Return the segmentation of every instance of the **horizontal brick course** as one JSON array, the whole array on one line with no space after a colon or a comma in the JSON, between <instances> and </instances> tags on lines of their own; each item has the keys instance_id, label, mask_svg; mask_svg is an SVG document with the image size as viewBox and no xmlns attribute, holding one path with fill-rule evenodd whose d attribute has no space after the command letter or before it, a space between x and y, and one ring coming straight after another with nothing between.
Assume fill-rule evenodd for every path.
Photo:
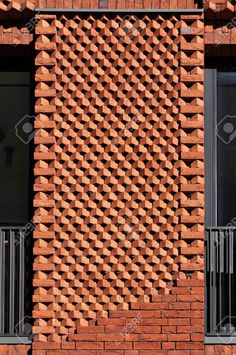
<instances>
[{"instance_id":1,"label":"horizontal brick course","mask_svg":"<svg viewBox=\"0 0 236 355\"><path fill-rule=\"evenodd\" d=\"M28 16L35 8L71 8L76 9L91 8L110 8L125 9L134 8L138 9L147 8L158 8L165 9L188 8L192 9L198 7L194 0L160 0L147 0L143 1L137 0L130 1L130 0L70 0L32 0L30 1L14 0L9 4L5 5L1 4L0 10L4 13L10 12L17 13L25 12Z\"/></svg>"}]
</instances>

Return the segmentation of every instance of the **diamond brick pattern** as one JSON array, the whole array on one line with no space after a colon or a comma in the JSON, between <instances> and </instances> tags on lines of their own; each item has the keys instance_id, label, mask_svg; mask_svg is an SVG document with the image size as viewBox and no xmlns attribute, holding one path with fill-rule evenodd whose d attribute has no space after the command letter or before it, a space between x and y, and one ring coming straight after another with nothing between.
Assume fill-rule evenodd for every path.
<instances>
[{"instance_id":1,"label":"diamond brick pattern","mask_svg":"<svg viewBox=\"0 0 236 355\"><path fill-rule=\"evenodd\" d=\"M118 308L128 309L130 303L146 298L156 290L166 290L166 283L177 277L179 271L175 261L178 256L178 183L179 167L177 150L178 140L178 101L179 39L176 18L166 19L160 16L152 19L146 16L141 18L120 16L96 18L91 16L84 18L76 16L70 19L62 17L57 20L57 86L56 168L55 215L57 228L56 233L56 256L61 265L56 268L57 285L64 296L59 302L69 301L66 308L62 306L58 319L68 319L66 326L84 324L84 321L107 315L107 311Z\"/></svg>"},{"instance_id":2,"label":"diamond brick pattern","mask_svg":"<svg viewBox=\"0 0 236 355\"><path fill-rule=\"evenodd\" d=\"M44 126L36 138L37 148L36 174L40 175L37 181L37 225L35 249L37 257L37 271L35 279L46 279L38 281L40 285L36 292L47 298L49 303L54 295L54 305L47 307L37 304L34 315L39 318L56 317L57 334L66 334L80 325L85 325L99 317L107 317L108 310L129 309L130 302L148 301L153 293L169 293L168 284L184 276L179 269L179 219L178 214L179 202L179 158L178 154L179 134L179 54L180 44L178 19L173 16L169 18L154 15L155 17L97 17L90 16L69 18L62 16L55 21L51 16L41 16L36 29L37 38L36 47L38 54L36 58L38 83L36 92L39 97L36 104L38 114L36 124ZM47 287L48 278L54 280ZM48 259L49 265L45 270L44 265ZM51 210L53 198L55 208Z\"/></svg>"}]
</instances>

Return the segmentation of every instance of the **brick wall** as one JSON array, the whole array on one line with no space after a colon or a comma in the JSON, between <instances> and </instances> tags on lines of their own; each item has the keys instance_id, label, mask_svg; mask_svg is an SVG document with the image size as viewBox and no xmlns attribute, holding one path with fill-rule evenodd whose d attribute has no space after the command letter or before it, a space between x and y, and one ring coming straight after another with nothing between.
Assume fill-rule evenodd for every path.
<instances>
[{"instance_id":1,"label":"brick wall","mask_svg":"<svg viewBox=\"0 0 236 355\"><path fill-rule=\"evenodd\" d=\"M31 351L31 346L29 345L25 345L21 344L23 345L0 345L0 354L3 355L26 355L30 353Z\"/></svg>"},{"instance_id":2,"label":"brick wall","mask_svg":"<svg viewBox=\"0 0 236 355\"><path fill-rule=\"evenodd\" d=\"M182 281L173 291L173 295L153 296L151 303L136 303L131 305L131 310L123 311L110 311L108 318L97 319L97 326L82 326L77 328L77 334L70 334L67 342L55 343L42 343L33 342L34 355L51 354L56 351L60 354L75 354L79 352L81 354L117 354L126 355L179 354L184 351L184 354L203 354L203 323L201 307L203 299L202 289L199 282L195 282L195 286L186 286L192 283Z\"/></svg>"},{"instance_id":3,"label":"brick wall","mask_svg":"<svg viewBox=\"0 0 236 355\"><path fill-rule=\"evenodd\" d=\"M203 354L203 242L204 234L203 217L204 197L203 144L203 38L204 28L202 15L137 15L129 17L122 15L84 15L39 15L35 33L35 126L38 130L35 137L34 202L35 209L33 302L34 330L33 355L106 354L138 355L157 354ZM20 44L29 44L33 37L25 24L33 16L31 4L12 2L13 9L7 5L2 9L5 14L27 13L26 18L13 28L4 20L2 28L2 44L10 44L20 40ZM196 7L193 1L141 3L109 2L107 7ZM36 7L96 6L92 3L38 1ZM0 353L27 355L28 346L0 346ZM219 347L208 346L207 352L218 351Z\"/></svg>"},{"instance_id":4,"label":"brick wall","mask_svg":"<svg viewBox=\"0 0 236 355\"><path fill-rule=\"evenodd\" d=\"M35 168L35 223L34 303L35 331L40 333L32 346L36 354L52 354L61 350L61 354L85 353L104 354L179 354L203 354L203 197L203 21L200 15L137 17L127 20L135 25L128 39L122 29L128 22L121 17L65 16L40 15L36 30L36 127L40 129L36 137Z\"/></svg>"}]
</instances>

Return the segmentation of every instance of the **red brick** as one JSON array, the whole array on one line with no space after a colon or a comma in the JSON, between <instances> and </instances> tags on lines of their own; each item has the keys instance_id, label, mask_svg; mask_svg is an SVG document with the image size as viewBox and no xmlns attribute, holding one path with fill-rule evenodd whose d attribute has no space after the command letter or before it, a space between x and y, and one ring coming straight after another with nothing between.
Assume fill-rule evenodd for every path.
<instances>
[{"instance_id":1,"label":"red brick","mask_svg":"<svg viewBox=\"0 0 236 355\"><path fill-rule=\"evenodd\" d=\"M177 311L178 317L182 317L186 318L184 317L199 318L203 318L203 312L201 311L195 310L191 310L189 311Z\"/></svg>"},{"instance_id":2,"label":"red brick","mask_svg":"<svg viewBox=\"0 0 236 355\"><path fill-rule=\"evenodd\" d=\"M69 336L69 340L76 341L92 341L92 342L97 340L97 335L92 333L88 333L90 334L70 334Z\"/></svg>"},{"instance_id":3,"label":"red brick","mask_svg":"<svg viewBox=\"0 0 236 355\"><path fill-rule=\"evenodd\" d=\"M176 342L176 348L177 350L182 349L184 350L187 349L191 350L202 349L204 348L204 343L200 343L188 342Z\"/></svg>"},{"instance_id":4,"label":"red brick","mask_svg":"<svg viewBox=\"0 0 236 355\"><path fill-rule=\"evenodd\" d=\"M184 302L204 302L204 295L193 295L187 294L189 295L178 295L177 297L177 301Z\"/></svg>"},{"instance_id":5,"label":"red brick","mask_svg":"<svg viewBox=\"0 0 236 355\"><path fill-rule=\"evenodd\" d=\"M70 341L71 342L62 342L61 344L61 348L64 349L75 349L75 343Z\"/></svg>"},{"instance_id":6,"label":"red brick","mask_svg":"<svg viewBox=\"0 0 236 355\"><path fill-rule=\"evenodd\" d=\"M214 355L214 345L206 345L205 347L206 355Z\"/></svg>"},{"instance_id":7,"label":"red brick","mask_svg":"<svg viewBox=\"0 0 236 355\"><path fill-rule=\"evenodd\" d=\"M120 332L124 331L124 327L123 325L119 326L120 325L116 326L110 325L112 326L106 326L105 329L105 333L110 334L116 333L120 333Z\"/></svg>"},{"instance_id":8,"label":"red brick","mask_svg":"<svg viewBox=\"0 0 236 355\"><path fill-rule=\"evenodd\" d=\"M176 326L163 326L162 329L162 333L176 333Z\"/></svg>"},{"instance_id":9,"label":"red brick","mask_svg":"<svg viewBox=\"0 0 236 355\"><path fill-rule=\"evenodd\" d=\"M190 318L172 318L168 319L168 324L171 325L190 325L191 323L191 322Z\"/></svg>"},{"instance_id":10,"label":"red brick","mask_svg":"<svg viewBox=\"0 0 236 355\"><path fill-rule=\"evenodd\" d=\"M92 333L103 333L105 328L102 326L79 326L76 328L78 333L85 333L83 334Z\"/></svg>"},{"instance_id":11,"label":"red brick","mask_svg":"<svg viewBox=\"0 0 236 355\"><path fill-rule=\"evenodd\" d=\"M168 303L168 304L172 302L176 302L176 296L174 295L162 295L161 297L163 302Z\"/></svg>"},{"instance_id":12,"label":"red brick","mask_svg":"<svg viewBox=\"0 0 236 355\"><path fill-rule=\"evenodd\" d=\"M172 293L175 294L179 295L180 293L181 295L184 294L189 295L190 291L190 287L175 287L177 288L173 288Z\"/></svg>"},{"instance_id":13,"label":"red brick","mask_svg":"<svg viewBox=\"0 0 236 355\"><path fill-rule=\"evenodd\" d=\"M191 334L191 340L194 341L204 342L204 334Z\"/></svg>"},{"instance_id":14,"label":"red brick","mask_svg":"<svg viewBox=\"0 0 236 355\"><path fill-rule=\"evenodd\" d=\"M134 349L157 349L155 350L161 349L161 343L159 342L143 342L139 341L141 342L135 342L134 345Z\"/></svg>"},{"instance_id":15,"label":"red brick","mask_svg":"<svg viewBox=\"0 0 236 355\"><path fill-rule=\"evenodd\" d=\"M170 4L169 5L169 0L161 0L160 4L162 9L168 9Z\"/></svg>"},{"instance_id":16,"label":"red brick","mask_svg":"<svg viewBox=\"0 0 236 355\"><path fill-rule=\"evenodd\" d=\"M188 334L168 334L168 341L190 341L190 335Z\"/></svg>"},{"instance_id":17,"label":"red brick","mask_svg":"<svg viewBox=\"0 0 236 355\"><path fill-rule=\"evenodd\" d=\"M177 302L169 304L169 309L190 309L190 303L182 302Z\"/></svg>"},{"instance_id":18,"label":"red brick","mask_svg":"<svg viewBox=\"0 0 236 355\"><path fill-rule=\"evenodd\" d=\"M79 350L79 355L96 355L98 354L96 350ZM68 353L68 355L78 355L78 350L69 350Z\"/></svg>"},{"instance_id":19,"label":"red brick","mask_svg":"<svg viewBox=\"0 0 236 355\"><path fill-rule=\"evenodd\" d=\"M178 314L176 310L169 310L165 311L162 311L162 317L165 318L177 318L178 316Z\"/></svg>"},{"instance_id":20,"label":"red brick","mask_svg":"<svg viewBox=\"0 0 236 355\"><path fill-rule=\"evenodd\" d=\"M189 279L187 280L179 280L177 283L179 287L183 286L186 287L190 286L194 287L193 286L197 287L202 286L203 288L203 281L201 280L193 279Z\"/></svg>"},{"instance_id":21,"label":"red brick","mask_svg":"<svg viewBox=\"0 0 236 355\"><path fill-rule=\"evenodd\" d=\"M144 8L152 8L152 5L151 7L152 3L152 0L144 0L143 3Z\"/></svg>"},{"instance_id":22,"label":"red brick","mask_svg":"<svg viewBox=\"0 0 236 355\"><path fill-rule=\"evenodd\" d=\"M104 345L102 342L97 342L93 341L95 342L77 342L76 345L76 349L103 349Z\"/></svg>"},{"instance_id":23,"label":"red brick","mask_svg":"<svg viewBox=\"0 0 236 355\"><path fill-rule=\"evenodd\" d=\"M146 326L143 325L135 327L134 332L135 333L147 334L152 333L160 333L161 331L161 327L159 326L154 325L152 326Z\"/></svg>"},{"instance_id":24,"label":"red brick","mask_svg":"<svg viewBox=\"0 0 236 355\"><path fill-rule=\"evenodd\" d=\"M125 7L125 0L117 0L117 8L120 9L124 9Z\"/></svg>"},{"instance_id":25,"label":"red brick","mask_svg":"<svg viewBox=\"0 0 236 355\"><path fill-rule=\"evenodd\" d=\"M181 326L177 326L177 333L203 333L204 331L204 327L202 326L183 326L179 325Z\"/></svg>"},{"instance_id":26,"label":"red brick","mask_svg":"<svg viewBox=\"0 0 236 355\"><path fill-rule=\"evenodd\" d=\"M105 354L110 355L123 355L126 353L122 350L97 350L96 355L107 355ZM80 355L79 353L78 355ZM90 355L89 353L88 355Z\"/></svg>"},{"instance_id":27,"label":"red brick","mask_svg":"<svg viewBox=\"0 0 236 355\"><path fill-rule=\"evenodd\" d=\"M178 8L186 8L187 4L187 1L185 0L178 0Z\"/></svg>"},{"instance_id":28,"label":"red brick","mask_svg":"<svg viewBox=\"0 0 236 355\"><path fill-rule=\"evenodd\" d=\"M202 302L203 303L198 302L196 303L192 303L191 305L191 309L195 309L193 310L198 309L199 309L203 310L204 308L204 303Z\"/></svg>"},{"instance_id":29,"label":"red brick","mask_svg":"<svg viewBox=\"0 0 236 355\"><path fill-rule=\"evenodd\" d=\"M159 309L163 310L164 309L168 309L168 303L166 302L159 302L155 303L146 303L145 305L145 303L141 305L141 309L151 309L155 310L153 309L159 310Z\"/></svg>"},{"instance_id":30,"label":"red brick","mask_svg":"<svg viewBox=\"0 0 236 355\"><path fill-rule=\"evenodd\" d=\"M167 334L152 334L148 333L150 334L140 334L140 340L153 341L166 341L167 339Z\"/></svg>"},{"instance_id":31,"label":"red brick","mask_svg":"<svg viewBox=\"0 0 236 355\"><path fill-rule=\"evenodd\" d=\"M183 353L183 350L178 350L180 351L176 350L172 350L174 351L168 351L168 355L190 355L190 350L185 350Z\"/></svg>"},{"instance_id":32,"label":"red brick","mask_svg":"<svg viewBox=\"0 0 236 355\"><path fill-rule=\"evenodd\" d=\"M204 323L204 319L202 318L193 318L192 320L191 318L191 323L193 326L198 325L202 325L203 327Z\"/></svg>"},{"instance_id":33,"label":"red brick","mask_svg":"<svg viewBox=\"0 0 236 355\"><path fill-rule=\"evenodd\" d=\"M1 354L6 355L8 355L8 347L4 346L5 345L0 345L0 348Z\"/></svg>"},{"instance_id":34,"label":"red brick","mask_svg":"<svg viewBox=\"0 0 236 355\"><path fill-rule=\"evenodd\" d=\"M105 349L132 349L132 342L128 342L129 341L125 342L121 342L117 344L116 342L106 342L105 345Z\"/></svg>"},{"instance_id":35,"label":"red brick","mask_svg":"<svg viewBox=\"0 0 236 355\"><path fill-rule=\"evenodd\" d=\"M160 8L160 4L161 0L152 0L152 8L156 9Z\"/></svg>"},{"instance_id":36,"label":"red brick","mask_svg":"<svg viewBox=\"0 0 236 355\"><path fill-rule=\"evenodd\" d=\"M175 349L175 342L170 342L166 341L162 343L162 349L171 350L171 349Z\"/></svg>"},{"instance_id":37,"label":"red brick","mask_svg":"<svg viewBox=\"0 0 236 355\"><path fill-rule=\"evenodd\" d=\"M106 325L104 326L111 325L123 325L125 324L125 320L124 319L116 318L111 318L105 319L107 318L100 318L102 319L98 319L98 325Z\"/></svg>"},{"instance_id":38,"label":"red brick","mask_svg":"<svg viewBox=\"0 0 236 355\"><path fill-rule=\"evenodd\" d=\"M154 318L160 318L161 314L161 312L159 311L147 310L143 311L137 310L134 310L130 311L112 311L110 312L110 316L130 318L134 318L140 315L140 317L147 318L153 317Z\"/></svg>"},{"instance_id":39,"label":"red brick","mask_svg":"<svg viewBox=\"0 0 236 355\"><path fill-rule=\"evenodd\" d=\"M42 342L33 342L32 344L32 348L35 349L41 349L39 350L44 349L48 350L53 349L58 349L58 344L56 343L52 343L46 342L48 343Z\"/></svg>"},{"instance_id":40,"label":"red brick","mask_svg":"<svg viewBox=\"0 0 236 355\"><path fill-rule=\"evenodd\" d=\"M168 320L163 318L143 318L142 321L142 326L150 326L154 325L152 326L162 325L166 325L168 324ZM137 328L139 327L138 325Z\"/></svg>"},{"instance_id":41,"label":"red brick","mask_svg":"<svg viewBox=\"0 0 236 355\"><path fill-rule=\"evenodd\" d=\"M128 333L121 332L119 333L99 334L97 336L97 340L99 341L114 342L131 341L135 341L139 339L139 338L138 334Z\"/></svg>"},{"instance_id":42,"label":"red brick","mask_svg":"<svg viewBox=\"0 0 236 355\"><path fill-rule=\"evenodd\" d=\"M196 287L192 288L190 292L191 292L191 295L204 295L204 288L202 287Z\"/></svg>"}]
</instances>

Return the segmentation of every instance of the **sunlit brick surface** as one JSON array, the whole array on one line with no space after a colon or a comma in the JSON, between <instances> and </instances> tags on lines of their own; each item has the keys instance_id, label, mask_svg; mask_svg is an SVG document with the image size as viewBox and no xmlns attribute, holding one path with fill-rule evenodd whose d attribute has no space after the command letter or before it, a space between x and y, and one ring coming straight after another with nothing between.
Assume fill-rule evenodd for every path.
<instances>
[{"instance_id":1,"label":"sunlit brick surface","mask_svg":"<svg viewBox=\"0 0 236 355\"><path fill-rule=\"evenodd\" d=\"M201 2L197 0L146 0L142 2L139 0L130 1L132 0L90 0L92 1L84 0L33 0L29 1L23 0L0 0L0 12L12 12L16 17L21 12L29 13L31 11L36 7L39 8L71 8L75 9L84 8L89 8L93 9L102 8L114 8L121 9L142 8L146 9L151 8L171 9L178 8L197 8Z\"/></svg>"},{"instance_id":2,"label":"sunlit brick surface","mask_svg":"<svg viewBox=\"0 0 236 355\"><path fill-rule=\"evenodd\" d=\"M185 317L183 325L190 326L191 317L202 319L203 291L202 285L203 219L203 107L202 95L203 71L203 44L202 21L199 16L187 15L181 17L156 15L150 16L68 16L40 15L36 30L36 126L39 130L36 135L35 168L35 214L34 311L35 323L34 332L39 333L37 340L58 342L70 339L67 335L79 332L79 326L97 325L104 317L109 323L120 309L123 316L140 304L149 305L163 324L165 317ZM153 296L171 294L178 309L184 309L176 313L174 304L153 304ZM195 349L202 349L202 344L196 342ZM189 338L179 336L176 341ZM164 328L161 334L167 339ZM187 344L183 344L183 349L189 349Z\"/></svg>"},{"instance_id":3,"label":"sunlit brick surface","mask_svg":"<svg viewBox=\"0 0 236 355\"><path fill-rule=\"evenodd\" d=\"M180 156L181 166L181 199L180 203L181 207L181 270L186 272L186 275L196 279L203 279L203 272L204 262L203 258L204 250L204 150L204 104L203 100L204 92L203 82L204 48L204 41L203 37L204 29L204 24L201 17L197 15L181 15L181 72L180 79L181 83L180 116L180 148L181 152Z\"/></svg>"},{"instance_id":4,"label":"sunlit brick surface","mask_svg":"<svg viewBox=\"0 0 236 355\"><path fill-rule=\"evenodd\" d=\"M68 325L77 325L87 320L107 315L107 311L118 308L129 309L129 303L143 299L149 301L149 296L160 289L167 293L167 283L179 276L178 257L178 185L179 167L177 150L178 142L179 43L178 22L175 17L167 19L160 16L139 18L130 16L109 18L105 16L101 18L76 16L70 19L62 16L57 22L57 79L56 151L55 208L56 222L56 256L61 266L57 268L58 287L64 296L57 299L62 305L59 319L70 318ZM64 307L65 301L70 303Z\"/></svg>"}]
</instances>

